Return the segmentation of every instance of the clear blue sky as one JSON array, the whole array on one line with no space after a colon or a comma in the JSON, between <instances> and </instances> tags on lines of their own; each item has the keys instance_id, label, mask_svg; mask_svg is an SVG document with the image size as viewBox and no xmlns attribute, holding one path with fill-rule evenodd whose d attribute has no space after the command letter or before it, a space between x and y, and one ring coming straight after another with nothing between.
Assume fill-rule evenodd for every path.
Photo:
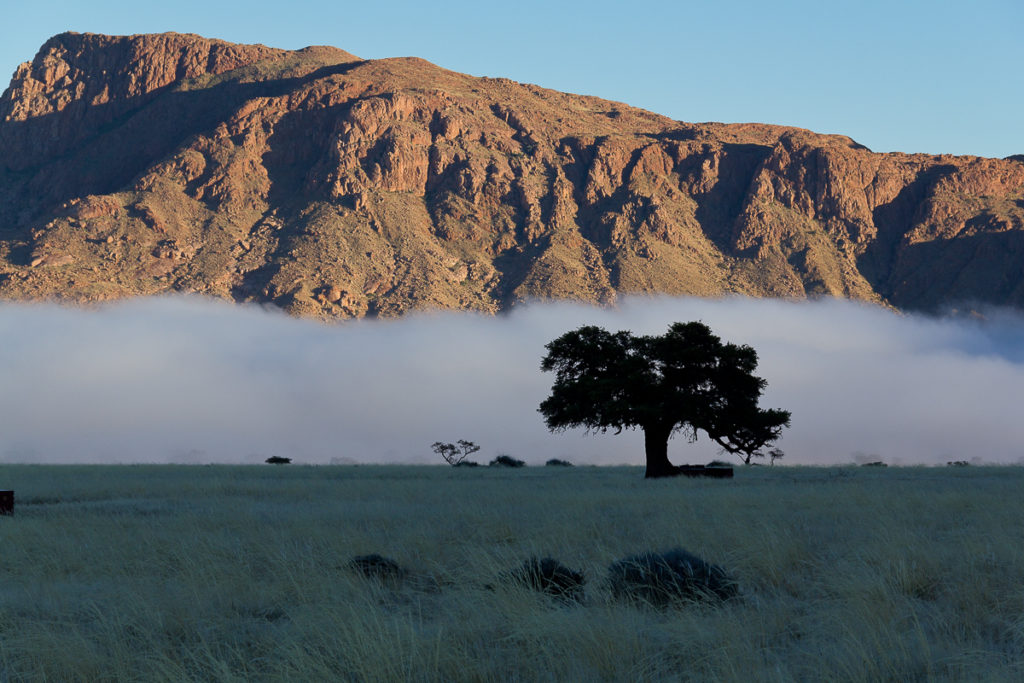
<instances>
[{"instance_id":1,"label":"clear blue sky","mask_svg":"<svg viewBox=\"0 0 1024 683\"><path fill-rule=\"evenodd\" d=\"M1004 156L1024 153L1024 3L1020 0L833 0L782 0L775 3L751 0L519 1L498 4L482 0L392 1L292 0L129 2L122 0L50 0L46 2L1 1L0 64L4 86L19 62L30 60L46 37L68 30L117 34L170 31L190 32L237 42L256 42L286 49L328 43L365 58L416 55L458 72L499 77L622 101L684 121L768 122L848 135L874 150Z\"/></svg>"}]
</instances>

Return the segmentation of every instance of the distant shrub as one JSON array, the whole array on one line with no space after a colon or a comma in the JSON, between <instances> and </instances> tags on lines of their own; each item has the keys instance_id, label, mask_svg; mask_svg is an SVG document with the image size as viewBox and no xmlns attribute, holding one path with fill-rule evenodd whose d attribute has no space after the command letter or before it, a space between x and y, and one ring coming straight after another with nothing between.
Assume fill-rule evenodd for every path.
<instances>
[{"instance_id":1,"label":"distant shrub","mask_svg":"<svg viewBox=\"0 0 1024 683\"><path fill-rule=\"evenodd\" d=\"M453 467L476 467L480 466L479 462L463 460L453 464Z\"/></svg>"},{"instance_id":2,"label":"distant shrub","mask_svg":"<svg viewBox=\"0 0 1024 683\"><path fill-rule=\"evenodd\" d=\"M568 461L554 458L548 460L545 464L546 466L567 467L572 467L574 464Z\"/></svg>"},{"instance_id":3,"label":"distant shrub","mask_svg":"<svg viewBox=\"0 0 1024 683\"><path fill-rule=\"evenodd\" d=\"M488 464L491 466L512 467L516 468L525 466L525 462L514 458L506 454L500 454Z\"/></svg>"},{"instance_id":4,"label":"distant shrub","mask_svg":"<svg viewBox=\"0 0 1024 683\"><path fill-rule=\"evenodd\" d=\"M533 556L525 562L522 566L512 572L510 576L513 582L551 596L568 603L575 602L582 602L584 595L584 589L585 579L582 573L570 569L553 558L548 557L539 559Z\"/></svg>"},{"instance_id":5,"label":"distant shrub","mask_svg":"<svg viewBox=\"0 0 1024 683\"><path fill-rule=\"evenodd\" d=\"M686 600L724 600L738 595L736 582L721 568L679 548L675 548L662 553L646 552L624 558L613 563L609 568L608 585L615 598L635 600L659 607Z\"/></svg>"},{"instance_id":6,"label":"distant shrub","mask_svg":"<svg viewBox=\"0 0 1024 683\"><path fill-rule=\"evenodd\" d=\"M873 462L867 462L860 465L863 467L887 467L888 465L882 461L875 461Z\"/></svg>"},{"instance_id":7,"label":"distant shrub","mask_svg":"<svg viewBox=\"0 0 1024 683\"><path fill-rule=\"evenodd\" d=\"M271 456L265 460L265 463L278 465L289 464L291 463L291 459L289 458L277 456Z\"/></svg>"},{"instance_id":8,"label":"distant shrub","mask_svg":"<svg viewBox=\"0 0 1024 683\"><path fill-rule=\"evenodd\" d=\"M956 461L950 461L946 463L947 466L954 467L966 467L970 465L969 461L958 460Z\"/></svg>"},{"instance_id":9,"label":"distant shrub","mask_svg":"<svg viewBox=\"0 0 1024 683\"><path fill-rule=\"evenodd\" d=\"M714 460L706 464L707 467L732 467L731 463L719 460Z\"/></svg>"}]
</instances>

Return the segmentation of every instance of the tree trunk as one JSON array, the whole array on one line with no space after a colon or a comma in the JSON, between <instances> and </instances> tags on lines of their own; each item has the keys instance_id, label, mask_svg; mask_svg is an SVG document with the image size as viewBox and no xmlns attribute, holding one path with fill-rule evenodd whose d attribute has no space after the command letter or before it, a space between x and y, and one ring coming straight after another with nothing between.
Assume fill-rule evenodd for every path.
<instances>
[{"instance_id":1,"label":"tree trunk","mask_svg":"<svg viewBox=\"0 0 1024 683\"><path fill-rule=\"evenodd\" d=\"M645 442L646 466L645 478L656 478L674 476L678 474L677 468L668 461L667 451L669 438L671 434L673 425L655 424L641 426L644 432Z\"/></svg>"}]
</instances>

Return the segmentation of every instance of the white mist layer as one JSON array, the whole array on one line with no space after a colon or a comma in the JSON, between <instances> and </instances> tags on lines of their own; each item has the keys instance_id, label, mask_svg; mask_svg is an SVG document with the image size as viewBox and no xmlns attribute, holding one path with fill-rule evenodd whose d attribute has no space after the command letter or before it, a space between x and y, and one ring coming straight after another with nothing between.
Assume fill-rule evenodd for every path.
<instances>
[{"instance_id":1,"label":"white mist layer","mask_svg":"<svg viewBox=\"0 0 1024 683\"><path fill-rule=\"evenodd\" d=\"M431 442L467 439L483 446L475 458L484 463L503 452L536 465L556 456L580 464L643 464L642 433L584 435L579 431L549 434L536 408L548 393L553 377L538 370L546 342L584 323L659 335L674 321L702 320L726 341L753 345L761 357L758 373L770 383L761 405L792 410L793 423L780 442L787 464L838 464L867 459L899 464L935 464L953 460L1012 463L1021 461L1024 425L1018 404L1024 388L1024 320L1005 312L977 321L898 315L883 309L843 301L785 302L779 300L632 298L611 309L564 303L533 304L497 318L464 313L424 314L391 321L360 321L329 325L294 319L275 311L192 298L142 299L90 310L44 305L0 305L0 427L0 462L67 463L254 463L276 454L303 463L443 463L430 449ZM698 463L722 456L702 434L694 445L677 436L670 444L670 458L677 463Z\"/></svg>"}]
</instances>

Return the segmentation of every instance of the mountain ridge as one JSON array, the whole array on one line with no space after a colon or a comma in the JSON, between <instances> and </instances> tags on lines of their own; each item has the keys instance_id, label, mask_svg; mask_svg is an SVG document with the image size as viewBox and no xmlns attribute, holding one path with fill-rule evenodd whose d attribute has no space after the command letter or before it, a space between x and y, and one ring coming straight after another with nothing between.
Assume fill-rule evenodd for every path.
<instances>
[{"instance_id":1,"label":"mountain ridge","mask_svg":"<svg viewBox=\"0 0 1024 683\"><path fill-rule=\"evenodd\" d=\"M33 60L20 66L0 99L0 298L88 301L180 291L277 305L297 315L325 318L395 315L428 307L496 312L535 297L611 302L620 294L837 296L932 311L963 302L1024 307L1024 160L874 152L846 137L769 124L685 123L608 100L449 71L414 57L367 61L330 46L291 51L173 33L121 37L68 33L47 40Z\"/></svg>"}]
</instances>

